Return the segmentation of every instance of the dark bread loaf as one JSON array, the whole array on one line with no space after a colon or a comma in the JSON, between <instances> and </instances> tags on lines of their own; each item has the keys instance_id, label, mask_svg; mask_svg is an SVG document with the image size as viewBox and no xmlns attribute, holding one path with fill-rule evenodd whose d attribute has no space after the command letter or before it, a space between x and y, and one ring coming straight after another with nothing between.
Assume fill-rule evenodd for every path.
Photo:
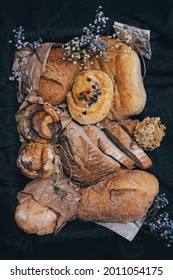
<instances>
[{"instance_id":1,"label":"dark bread loaf","mask_svg":"<svg viewBox=\"0 0 173 280\"><path fill-rule=\"evenodd\" d=\"M78 218L82 220L89 221L116 222L127 223L138 219L143 217L147 212L153 201L158 192L159 186L158 181L156 177L144 171L134 170L129 170L121 173L112 178L108 183L101 182L96 185L91 186L84 188L80 190L81 197L81 201L78 208Z\"/></svg>"},{"instance_id":2,"label":"dark bread loaf","mask_svg":"<svg viewBox=\"0 0 173 280\"><path fill-rule=\"evenodd\" d=\"M43 69L38 88L38 95L40 96L47 102L54 105L62 103L66 98L68 92L71 88L75 78L79 72L79 65L78 63L74 64L73 61L68 61L63 59L64 50L62 48L58 47L52 47L49 54L47 61Z\"/></svg>"}]
</instances>

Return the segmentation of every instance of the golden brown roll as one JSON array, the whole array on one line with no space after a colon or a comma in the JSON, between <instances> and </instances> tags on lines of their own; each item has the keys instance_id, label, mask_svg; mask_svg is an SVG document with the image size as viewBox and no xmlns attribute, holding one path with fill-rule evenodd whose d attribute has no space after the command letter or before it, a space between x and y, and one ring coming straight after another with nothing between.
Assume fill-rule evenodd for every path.
<instances>
[{"instance_id":1,"label":"golden brown roll","mask_svg":"<svg viewBox=\"0 0 173 280\"><path fill-rule=\"evenodd\" d=\"M51 209L46 206L43 206L40 204L30 196L28 196L28 198L22 203L17 206L15 213L15 220L17 224L21 229L27 233L32 234L43 235L53 233L55 229L58 215L55 211Z\"/></svg>"},{"instance_id":2,"label":"golden brown roll","mask_svg":"<svg viewBox=\"0 0 173 280\"><path fill-rule=\"evenodd\" d=\"M71 90L72 85L75 78L79 72L79 65L78 63L74 64L73 61L71 61L63 60L64 51L62 48L56 47L52 47L49 54L47 61L44 67L43 68L42 74L40 78L38 89L38 95L40 96L47 102L54 105L62 103L66 98L68 91Z\"/></svg>"},{"instance_id":3,"label":"golden brown roll","mask_svg":"<svg viewBox=\"0 0 173 280\"><path fill-rule=\"evenodd\" d=\"M55 171L55 154L53 146L49 144L33 143L22 144L20 151L19 149L19 154L17 160L17 165L21 171L21 173L30 178L37 178L35 177L42 178L47 178L52 175Z\"/></svg>"},{"instance_id":4,"label":"golden brown roll","mask_svg":"<svg viewBox=\"0 0 173 280\"><path fill-rule=\"evenodd\" d=\"M29 105L29 106L21 110L19 110L18 114L19 118L17 126L19 132L25 139L41 143L45 143L49 141L54 139L61 128L61 123L59 114L48 104L47 103L41 104L36 103L36 104Z\"/></svg>"},{"instance_id":5,"label":"golden brown roll","mask_svg":"<svg viewBox=\"0 0 173 280\"><path fill-rule=\"evenodd\" d=\"M101 182L96 185L85 188L80 190L81 197L81 201L78 208L78 218L87 221L117 222L126 223L136 220L143 217L147 212L159 190L158 181L155 176L149 173L144 171L134 170L129 170L121 173L112 178L108 183Z\"/></svg>"},{"instance_id":6,"label":"golden brown roll","mask_svg":"<svg viewBox=\"0 0 173 280\"><path fill-rule=\"evenodd\" d=\"M93 124L98 122L104 119L108 113L110 109L112 103L113 95L113 84L111 79L105 72L96 70L89 70L87 71L82 71L77 77L73 85L72 91L68 93L67 98L68 107L71 115L73 119L74 119L81 124Z\"/></svg>"},{"instance_id":7,"label":"golden brown roll","mask_svg":"<svg viewBox=\"0 0 173 280\"><path fill-rule=\"evenodd\" d=\"M146 102L146 93L144 88L143 81L141 73L141 67L139 58L136 52L131 48L127 45L119 41L105 37L101 39L108 44L106 50L109 56L109 60L105 60L104 56L97 56L94 58L92 58L92 64L89 59L87 66L88 69L92 69L101 70L108 74L111 78L114 86L114 90L113 101L109 116L112 119L116 119L116 120L128 118L129 116L138 115L144 109Z\"/></svg>"}]
</instances>

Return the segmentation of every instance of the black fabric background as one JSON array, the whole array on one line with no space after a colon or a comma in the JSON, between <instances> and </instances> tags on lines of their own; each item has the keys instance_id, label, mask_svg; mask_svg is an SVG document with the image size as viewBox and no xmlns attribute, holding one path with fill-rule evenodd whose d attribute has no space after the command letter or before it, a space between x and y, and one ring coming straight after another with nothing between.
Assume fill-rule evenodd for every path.
<instances>
[{"instance_id":1,"label":"black fabric background","mask_svg":"<svg viewBox=\"0 0 173 280\"><path fill-rule=\"evenodd\" d=\"M21 25L25 28L26 37L28 41L37 40L40 35L43 41L64 42L81 33L82 28L93 20L97 6L102 4L105 15L110 18L105 34L112 34L112 28L113 20L151 30L151 41L153 56L150 61L146 61L147 69L147 74L144 81L148 98L146 108L140 116L141 119L147 116L160 116L162 121L167 126L167 132L160 148L149 154L155 165L148 171L156 175L160 183L160 193L165 192L169 200L169 205L167 209L173 220L173 163L173 150L172 146L173 138L173 112L172 108L173 98L173 2L168 0L147 0L143 1L137 0L94 0L68 0L64 1L54 0L43 1L25 0L5 1L1 0L0 13L0 137L0 259L125 259L173 259L173 248L167 248L153 236L146 234L141 230L131 243L112 232L95 224L76 221L69 222L59 234L41 237L25 234L16 227L13 216L16 205L16 193L23 188L28 181L25 177L21 175L16 167L16 159L20 144L15 121L15 114L19 106L16 99L16 84L9 81L14 53L14 49L8 42L12 35L12 30Z\"/></svg>"}]
</instances>

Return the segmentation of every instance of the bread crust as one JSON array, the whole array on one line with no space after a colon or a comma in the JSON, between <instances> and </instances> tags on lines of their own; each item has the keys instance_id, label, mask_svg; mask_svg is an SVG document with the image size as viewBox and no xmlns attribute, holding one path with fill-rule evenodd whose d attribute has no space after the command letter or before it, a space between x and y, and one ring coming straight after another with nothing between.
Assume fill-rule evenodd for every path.
<instances>
[{"instance_id":1,"label":"bread crust","mask_svg":"<svg viewBox=\"0 0 173 280\"><path fill-rule=\"evenodd\" d=\"M56 212L46 206L43 206L40 204L30 196L23 203L18 205L15 212L15 220L17 224L21 229L27 233L31 234L44 235L48 234L53 233L55 229L58 216Z\"/></svg>"},{"instance_id":2,"label":"bread crust","mask_svg":"<svg viewBox=\"0 0 173 280\"><path fill-rule=\"evenodd\" d=\"M43 68L42 74L40 78L38 89L37 91L39 96L41 96L45 101L51 103L49 104L56 105L62 103L66 98L67 94L71 88L75 78L79 72L80 71L79 67L79 63L74 64L73 61L71 61L63 60L64 51L62 48L58 47L52 47L49 54L47 61L44 67Z\"/></svg>"},{"instance_id":3,"label":"bread crust","mask_svg":"<svg viewBox=\"0 0 173 280\"><path fill-rule=\"evenodd\" d=\"M55 158L55 154L53 146L47 143L43 144L35 142L36 143L30 142L32 143L26 143L21 146L17 160L17 165L21 172L21 173L30 178L47 178L51 176L55 171L55 164L54 162Z\"/></svg>"},{"instance_id":4,"label":"bread crust","mask_svg":"<svg viewBox=\"0 0 173 280\"><path fill-rule=\"evenodd\" d=\"M113 101L111 109L109 114L109 118L118 120L121 119L125 119L131 116L140 114L145 107L146 101L146 93L144 88L143 81L141 73L141 67L139 58L136 52L131 48L127 45L117 40L111 39L105 37L101 39L107 43L108 47L106 49L109 55L109 61L105 60L104 57L96 57L94 60L94 64L88 66L94 69L99 69L103 71L108 74L111 78L113 82L114 86L114 90Z\"/></svg>"},{"instance_id":5,"label":"bread crust","mask_svg":"<svg viewBox=\"0 0 173 280\"><path fill-rule=\"evenodd\" d=\"M143 217L147 212L154 199L158 192L158 181L155 176L147 172L138 170L128 170L119 174L114 177L107 183L101 182L96 185L85 188L80 190L81 196L81 201L78 208L78 218L83 220L90 221L115 222L127 223L138 219Z\"/></svg>"}]
</instances>

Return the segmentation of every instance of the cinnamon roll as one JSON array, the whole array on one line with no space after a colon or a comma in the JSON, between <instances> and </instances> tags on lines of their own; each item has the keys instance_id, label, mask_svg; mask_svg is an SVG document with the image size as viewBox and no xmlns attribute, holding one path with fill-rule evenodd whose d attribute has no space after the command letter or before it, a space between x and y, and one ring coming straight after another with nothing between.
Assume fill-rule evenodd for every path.
<instances>
[{"instance_id":1,"label":"cinnamon roll","mask_svg":"<svg viewBox=\"0 0 173 280\"><path fill-rule=\"evenodd\" d=\"M89 71L84 71L79 74L75 80L73 86L72 91L68 93L67 98L68 107L71 115L73 119L74 119L81 124L93 124L98 122L104 119L108 113L111 107L113 96L113 84L111 79L105 72L98 70L87 70Z\"/></svg>"},{"instance_id":2,"label":"cinnamon roll","mask_svg":"<svg viewBox=\"0 0 173 280\"><path fill-rule=\"evenodd\" d=\"M20 115L17 126L19 132L25 139L35 141L33 142L45 143L49 141L54 139L59 131L61 130L61 123L59 114L48 104L47 103L43 104L39 104L37 103L29 106L21 110L21 113L19 109L19 111L18 115Z\"/></svg>"},{"instance_id":3,"label":"cinnamon roll","mask_svg":"<svg viewBox=\"0 0 173 280\"><path fill-rule=\"evenodd\" d=\"M33 143L22 144L20 151L19 149L19 154L17 160L17 165L19 169L20 169L22 174L30 178L37 178L35 177L42 178L47 178L52 175L55 171L55 157L56 157L53 146L49 144Z\"/></svg>"}]
</instances>

